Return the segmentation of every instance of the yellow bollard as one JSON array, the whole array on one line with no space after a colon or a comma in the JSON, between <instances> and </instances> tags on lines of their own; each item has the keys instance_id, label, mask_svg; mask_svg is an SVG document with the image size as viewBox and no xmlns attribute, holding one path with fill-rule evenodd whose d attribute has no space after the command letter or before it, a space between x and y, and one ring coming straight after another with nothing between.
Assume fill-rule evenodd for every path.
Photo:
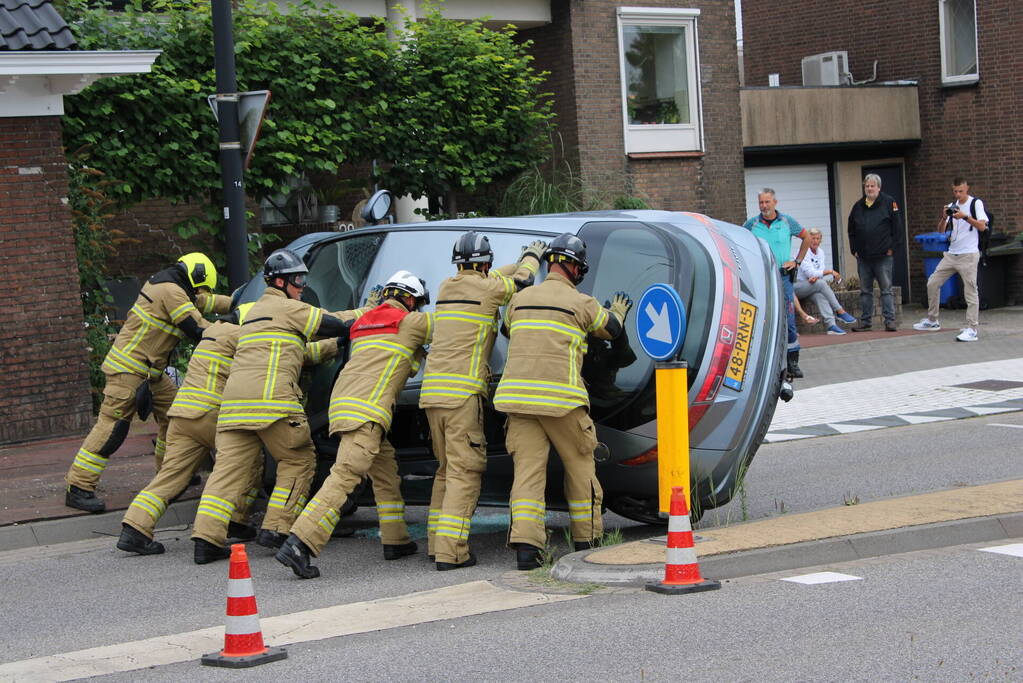
<instances>
[{"instance_id":1,"label":"yellow bollard","mask_svg":"<svg viewBox=\"0 0 1023 683\"><path fill-rule=\"evenodd\" d=\"M672 487L680 487L684 490L687 509L691 509L688 404L687 365L685 361L655 362L656 402L657 421L659 510L666 516L670 513Z\"/></svg>"}]
</instances>

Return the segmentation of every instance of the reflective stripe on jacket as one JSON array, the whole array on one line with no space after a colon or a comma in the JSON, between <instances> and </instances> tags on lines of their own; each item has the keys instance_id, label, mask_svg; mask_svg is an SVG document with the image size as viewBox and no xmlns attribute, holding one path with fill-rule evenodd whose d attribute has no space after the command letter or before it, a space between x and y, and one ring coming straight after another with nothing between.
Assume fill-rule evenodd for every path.
<instances>
[{"instance_id":1,"label":"reflective stripe on jacket","mask_svg":"<svg viewBox=\"0 0 1023 683\"><path fill-rule=\"evenodd\" d=\"M586 337L590 334L603 339L612 338L605 328L612 314L590 296L579 292L568 279L556 273L550 273L541 284L526 288L512 297L506 315L510 338L506 364L494 398L495 407L503 412L555 416L561 416L580 406L589 407L589 397L581 376L583 357L587 348Z\"/></svg>"},{"instance_id":2,"label":"reflective stripe on jacket","mask_svg":"<svg viewBox=\"0 0 1023 683\"><path fill-rule=\"evenodd\" d=\"M184 335L177 325L187 318L192 317L201 329L211 325L202 316L185 291L178 284L171 282L160 282L156 284L147 282L142 288L122 327L101 366L105 374L128 373L143 377L159 377L166 367L169 355Z\"/></svg>"},{"instance_id":3,"label":"reflective stripe on jacket","mask_svg":"<svg viewBox=\"0 0 1023 683\"><path fill-rule=\"evenodd\" d=\"M535 273L537 266L535 259L527 258L518 263L490 270L488 277L473 269L463 269L440 285L436 307L434 336L423 380L419 405L423 407L456 407L472 396L486 393L490 377L489 359L494 343L498 326L496 317L500 307L507 304L517 289L514 280L526 281Z\"/></svg>"},{"instance_id":4,"label":"reflective stripe on jacket","mask_svg":"<svg viewBox=\"0 0 1023 683\"><path fill-rule=\"evenodd\" d=\"M431 340L433 329L432 314L412 312L403 317L396 332L361 336L352 342L350 358L334 384L329 407L330 434L353 430L367 422L377 422L387 430L390 426L395 400L408 378L417 372L424 354L422 346ZM390 298L380 305L404 310L401 304Z\"/></svg>"},{"instance_id":5,"label":"reflective stripe on jacket","mask_svg":"<svg viewBox=\"0 0 1023 683\"><path fill-rule=\"evenodd\" d=\"M307 303L289 298L279 290L268 287L249 311L242 326L231 371L224 389L217 429L261 429L285 416L303 414L299 376L307 355L307 341L316 334L325 313L346 321L359 317L366 309L330 313Z\"/></svg>"}]
</instances>

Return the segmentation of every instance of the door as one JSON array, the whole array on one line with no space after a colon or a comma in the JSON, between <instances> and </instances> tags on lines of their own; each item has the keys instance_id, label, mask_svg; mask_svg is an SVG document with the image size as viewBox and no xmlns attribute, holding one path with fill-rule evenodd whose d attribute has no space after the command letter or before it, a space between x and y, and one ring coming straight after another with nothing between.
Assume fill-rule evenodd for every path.
<instances>
[{"instance_id":1,"label":"door","mask_svg":"<svg viewBox=\"0 0 1023 683\"><path fill-rule=\"evenodd\" d=\"M902 303L910 302L907 238L908 222L905 207L905 201L902 164L890 164L879 166L862 166L861 171L861 178L871 173L877 174L881 178L882 192L891 196L899 206L902 213L903 225L903 234L897 238L896 247L893 251L893 285L901 287L901 293Z\"/></svg>"}]
</instances>

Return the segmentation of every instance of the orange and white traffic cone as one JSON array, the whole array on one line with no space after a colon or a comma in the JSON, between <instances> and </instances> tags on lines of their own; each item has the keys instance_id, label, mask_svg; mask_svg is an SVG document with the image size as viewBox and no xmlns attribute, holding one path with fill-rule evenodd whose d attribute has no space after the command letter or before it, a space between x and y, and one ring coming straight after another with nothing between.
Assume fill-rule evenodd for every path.
<instances>
[{"instance_id":1,"label":"orange and white traffic cone","mask_svg":"<svg viewBox=\"0 0 1023 683\"><path fill-rule=\"evenodd\" d=\"M670 505L669 527L666 546L665 579L660 583L649 583L645 586L646 590L667 594L681 594L720 589L720 582L713 580L704 580L701 575L694 546L693 536L683 487L673 487Z\"/></svg>"},{"instance_id":2,"label":"orange and white traffic cone","mask_svg":"<svg viewBox=\"0 0 1023 683\"><path fill-rule=\"evenodd\" d=\"M209 654L200 658L203 665L232 668L244 668L287 658L287 652L283 647L269 648L264 645L247 555L243 544L233 544L231 550L225 632L224 649L218 653Z\"/></svg>"}]
</instances>

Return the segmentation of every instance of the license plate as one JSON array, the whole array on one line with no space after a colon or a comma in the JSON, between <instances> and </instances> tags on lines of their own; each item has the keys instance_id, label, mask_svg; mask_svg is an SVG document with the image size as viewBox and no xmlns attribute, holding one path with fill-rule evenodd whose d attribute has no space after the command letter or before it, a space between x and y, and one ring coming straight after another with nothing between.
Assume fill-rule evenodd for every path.
<instances>
[{"instance_id":1,"label":"license plate","mask_svg":"<svg viewBox=\"0 0 1023 683\"><path fill-rule=\"evenodd\" d=\"M748 356L753 337L753 332L757 311L757 307L745 301L740 301L740 308L735 341L723 382L725 386L737 391L741 391L746 373Z\"/></svg>"}]
</instances>

